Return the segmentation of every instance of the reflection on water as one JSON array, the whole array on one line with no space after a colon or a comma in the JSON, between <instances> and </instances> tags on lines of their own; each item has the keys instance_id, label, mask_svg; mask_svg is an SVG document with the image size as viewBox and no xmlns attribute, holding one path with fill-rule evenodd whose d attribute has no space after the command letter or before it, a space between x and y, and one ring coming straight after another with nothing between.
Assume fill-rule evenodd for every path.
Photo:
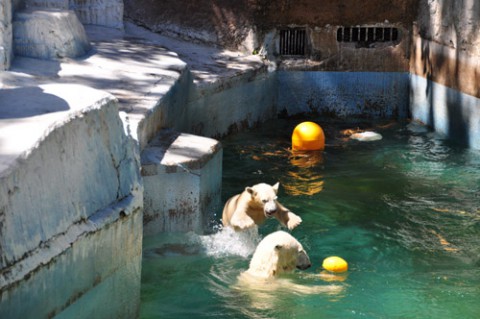
<instances>
[{"instance_id":1,"label":"reflection on water","mask_svg":"<svg viewBox=\"0 0 480 319\"><path fill-rule=\"evenodd\" d=\"M340 286L342 290L334 293L305 293L282 287L282 281L247 288L238 285L238 276L247 268L252 253L263 236L282 227L270 219L255 232L241 235L228 230L216 230L209 236L190 234L166 234L146 239L142 275L142 318L416 318L476 318L480 312L480 161L480 153L451 144L418 123L339 123L318 121L327 136L325 152L300 154L290 152L290 133L300 121L279 119L252 132L246 132L222 141L224 152L222 198L226 199L251 185L261 182L274 183L280 180L279 200L302 218L304 222L292 232L309 254L313 267L305 271L300 271L281 279L307 289L325 289L330 286ZM333 255L342 256L350 265L346 274L332 274L321 270L322 259ZM374 130L383 135L383 140L365 143L345 138L345 129L356 130ZM215 222L219 224L220 210Z\"/></svg>"}]
</instances>

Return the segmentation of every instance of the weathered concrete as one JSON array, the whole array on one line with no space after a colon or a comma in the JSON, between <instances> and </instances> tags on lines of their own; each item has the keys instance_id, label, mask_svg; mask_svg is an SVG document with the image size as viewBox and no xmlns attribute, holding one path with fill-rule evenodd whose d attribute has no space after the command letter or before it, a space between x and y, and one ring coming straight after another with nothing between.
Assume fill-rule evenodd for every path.
<instances>
[{"instance_id":1,"label":"weathered concrete","mask_svg":"<svg viewBox=\"0 0 480 319\"><path fill-rule=\"evenodd\" d=\"M124 305L125 293L139 295L141 258L143 191L139 170L139 156L133 140L125 134L122 121L118 115L118 104L112 95L83 86L51 83L37 86L4 88L0 92L0 239L0 317L10 318L31 317L46 318L58 313L97 288L108 286L112 289L117 285L127 285L133 290L104 295L109 304L118 306L121 311L134 315L138 312L139 300L135 299ZM129 276L117 276L125 271Z\"/></svg>"},{"instance_id":2,"label":"weathered concrete","mask_svg":"<svg viewBox=\"0 0 480 319\"><path fill-rule=\"evenodd\" d=\"M141 194L137 194L98 212L83 221L73 225L66 232L44 243L37 249L29 253L27 257L12 267L2 270L2 277L8 270L17 276L16 281L10 276L8 285L1 287L0 314L1 318L52 318L96 318L137 318L139 313L142 246L142 215L140 207Z\"/></svg>"},{"instance_id":3,"label":"weathered concrete","mask_svg":"<svg viewBox=\"0 0 480 319\"><path fill-rule=\"evenodd\" d=\"M144 234L150 235L162 232L182 232L193 231L199 233L204 233L209 222L213 220L215 212L220 209L222 169L222 151L220 143L214 139L167 130L160 131L143 151L141 156L142 172L145 188L145 197Z\"/></svg>"},{"instance_id":4,"label":"weathered concrete","mask_svg":"<svg viewBox=\"0 0 480 319\"><path fill-rule=\"evenodd\" d=\"M411 75L410 86L410 106L412 118L420 121L428 125L436 131L448 137L462 145L476 149L480 149L480 99L476 97L463 93L440 84L416 75Z\"/></svg>"},{"instance_id":5,"label":"weathered concrete","mask_svg":"<svg viewBox=\"0 0 480 319\"><path fill-rule=\"evenodd\" d=\"M123 21L124 7L123 0L69 0L69 9L75 11L82 23L86 25L96 25L114 28L123 29Z\"/></svg>"},{"instance_id":6,"label":"weathered concrete","mask_svg":"<svg viewBox=\"0 0 480 319\"><path fill-rule=\"evenodd\" d=\"M458 1L448 0L435 0L431 1L421 0L419 4L419 12L412 33L412 50L410 62L410 71L412 75L411 88L411 105L413 118L424 122L437 131L465 145L475 148L480 148L480 131L479 127L480 97L480 2L471 0Z\"/></svg>"},{"instance_id":7,"label":"weathered concrete","mask_svg":"<svg viewBox=\"0 0 480 319\"><path fill-rule=\"evenodd\" d=\"M25 3L25 7L30 9L34 8L39 9L39 8L48 9L69 10L69 0L25 0L24 3Z\"/></svg>"},{"instance_id":8,"label":"weathered concrete","mask_svg":"<svg viewBox=\"0 0 480 319\"><path fill-rule=\"evenodd\" d=\"M480 3L473 1L431 1L427 4L422 0L423 7L419 20L414 26L412 36L413 42L410 63L410 72L451 88L473 96L480 97L480 67L479 63L480 51Z\"/></svg>"},{"instance_id":9,"label":"weathered concrete","mask_svg":"<svg viewBox=\"0 0 480 319\"><path fill-rule=\"evenodd\" d=\"M281 62L283 58L279 52L279 29L289 27L301 27L307 29L307 39L305 56L300 58L303 63L299 63L294 66L297 70L346 71L381 72L408 72L409 37L410 29L414 20L417 0L396 0L387 2L379 0L366 1L360 5L353 0L327 1L309 0L287 1L242 0L236 1L214 1L208 0L180 1L125 0L125 14L127 18L156 32L189 40L212 44L249 53L256 52L267 57L271 61ZM394 27L400 29L400 40L386 45L375 43L367 47L361 43L338 43L336 34L338 27L377 26Z\"/></svg>"},{"instance_id":10,"label":"weathered concrete","mask_svg":"<svg viewBox=\"0 0 480 319\"><path fill-rule=\"evenodd\" d=\"M276 90L277 84L275 71L269 71L268 67L258 62L257 57L246 59L247 64L243 64L238 61L227 61L226 67L233 70L237 70L235 75L221 81L203 82L198 82L190 86L188 91L185 118L189 125L184 131L200 135L220 138L225 136L257 125L277 115L276 102Z\"/></svg>"},{"instance_id":11,"label":"weathered concrete","mask_svg":"<svg viewBox=\"0 0 480 319\"><path fill-rule=\"evenodd\" d=\"M0 2L0 71L5 70L9 68L13 57L12 42L12 5L11 0L5 0Z\"/></svg>"},{"instance_id":12,"label":"weathered concrete","mask_svg":"<svg viewBox=\"0 0 480 319\"><path fill-rule=\"evenodd\" d=\"M45 59L59 59L67 57L73 58L85 55L90 49L90 45L84 29L82 25L73 11L53 9L27 9L16 13L13 20L13 43L15 55Z\"/></svg>"},{"instance_id":13,"label":"weathered concrete","mask_svg":"<svg viewBox=\"0 0 480 319\"><path fill-rule=\"evenodd\" d=\"M322 114L329 117L343 117L354 116L376 118L406 118L408 114L408 100L409 78L408 73L366 72L323 72L279 71L277 75L278 79L278 111L290 116L298 114L307 114L311 113Z\"/></svg>"},{"instance_id":14,"label":"weathered concrete","mask_svg":"<svg viewBox=\"0 0 480 319\"><path fill-rule=\"evenodd\" d=\"M122 29L123 27L123 11L124 9L123 0L24 0L26 8L47 9L71 10L75 12L81 22L86 25L96 25Z\"/></svg>"},{"instance_id":15,"label":"weathered concrete","mask_svg":"<svg viewBox=\"0 0 480 319\"><path fill-rule=\"evenodd\" d=\"M408 27L413 20L416 0L396 0L387 2L380 0L374 0L365 2L360 5L355 1L349 0L330 1L326 0L268 1L262 0L216 1L206 0L184 1L167 0L161 1L138 0L125 0L125 13L126 17L154 31L172 35L190 40L211 43L233 49L237 49L253 38L261 44L264 40L264 36L272 30L280 26L308 26L312 28L329 26L351 26L355 25L383 23L387 20L391 23L398 24Z\"/></svg>"}]
</instances>

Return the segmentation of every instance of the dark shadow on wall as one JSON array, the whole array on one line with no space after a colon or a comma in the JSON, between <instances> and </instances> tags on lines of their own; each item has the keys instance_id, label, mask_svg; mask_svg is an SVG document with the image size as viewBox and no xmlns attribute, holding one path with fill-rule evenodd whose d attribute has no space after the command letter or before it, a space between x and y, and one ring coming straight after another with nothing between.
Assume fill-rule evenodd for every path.
<instances>
[{"instance_id":1,"label":"dark shadow on wall","mask_svg":"<svg viewBox=\"0 0 480 319\"><path fill-rule=\"evenodd\" d=\"M65 111L70 109L69 105L62 99L57 96L45 92L39 87L21 87L23 88L7 89L0 89L0 119L6 119L25 118L49 113Z\"/></svg>"},{"instance_id":2,"label":"dark shadow on wall","mask_svg":"<svg viewBox=\"0 0 480 319\"><path fill-rule=\"evenodd\" d=\"M471 124L468 120L471 116L471 110L467 104L462 97L462 93L448 88L445 104L447 109L448 123L448 134L451 139L463 146L470 146L470 138L471 138L469 130Z\"/></svg>"},{"instance_id":3,"label":"dark shadow on wall","mask_svg":"<svg viewBox=\"0 0 480 319\"><path fill-rule=\"evenodd\" d=\"M465 59L466 55L476 51L475 45L480 29L480 2L458 1L449 0L443 1L433 1L422 0L418 1L419 11L417 19L419 28L418 32L421 39L421 61L413 61L421 64L414 65L414 72L426 78L427 82L426 96L428 105L428 124L435 129L435 123L443 124L443 128L451 139L468 147L472 138L479 138L470 136L472 119L478 119L478 116L467 96L472 95L478 99L480 94L478 87L479 72L475 71L476 65L472 65L472 59ZM415 46L413 50L419 50ZM441 86L445 86L444 90Z\"/></svg>"},{"instance_id":4,"label":"dark shadow on wall","mask_svg":"<svg viewBox=\"0 0 480 319\"><path fill-rule=\"evenodd\" d=\"M193 0L188 1L170 0L155 1L147 0L124 0L125 18L156 32L194 42L201 42L233 49L247 37L249 29L253 26L253 19L261 13L261 4L263 0L259 1L243 0L227 1Z\"/></svg>"}]
</instances>

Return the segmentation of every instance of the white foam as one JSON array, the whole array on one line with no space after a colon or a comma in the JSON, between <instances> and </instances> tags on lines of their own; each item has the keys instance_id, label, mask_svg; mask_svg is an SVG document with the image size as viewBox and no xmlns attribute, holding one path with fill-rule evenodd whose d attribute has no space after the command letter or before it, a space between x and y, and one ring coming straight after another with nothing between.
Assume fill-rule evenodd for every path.
<instances>
[{"instance_id":1,"label":"white foam","mask_svg":"<svg viewBox=\"0 0 480 319\"><path fill-rule=\"evenodd\" d=\"M245 231L239 232L234 231L231 227L220 228L219 231L210 235L199 235L191 234L196 238L190 238L201 245L207 255L217 257L232 255L240 256L245 258L253 254L254 251L261 238L256 227Z\"/></svg>"}]
</instances>

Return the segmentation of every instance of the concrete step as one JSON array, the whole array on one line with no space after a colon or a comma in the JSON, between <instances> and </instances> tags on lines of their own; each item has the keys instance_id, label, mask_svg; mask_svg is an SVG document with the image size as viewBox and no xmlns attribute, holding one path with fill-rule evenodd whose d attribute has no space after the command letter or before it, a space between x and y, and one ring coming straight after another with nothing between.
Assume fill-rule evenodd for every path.
<instances>
[{"instance_id":1,"label":"concrete step","mask_svg":"<svg viewBox=\"0 0 480 319\"><path fill-rule=\"evenodd\" d=\"M86 25L97 25L120 29L124 28L123 21L124 7L123 0L71 0L70 3L69 9L74 10L82 23Z\"/></svg>"},{"instance_id":2,"label":"concrete step","mask_svg":"<svg viewBox=\"0 0 480 319\"><path fill-rule=\"evenodd\" d=\"M215 139L177 132L169 129L164 129L159 132L142 152L141 157L142 173L144 184L144 235L151 235L161 232L184 232L193 231L200 234L204 233L216 210L220 209L221 195L222 161L223 152L220 142Z\"/></svg>"},{"instance_id":3,"label":"concrete step","mask_svg":"<svg viewBox=\"0 0 480 319\"><path fill-rule=\"evenodd\" d=\"M26 10L15 13L13 21L13 45L15 55L44 59L52 60L64 58L75 58L85 55L90 49L90 44L84 28L74 11L57 9L26 9Z\"/></svg>"},{"instance_id":4,"label":"concrete step","mask_svg":"<svg viewBox=\"0 0 480 319\"><path fill-rule=\"evenodd\" d=\"M57 9L68 10L69 8L69 0L25 0L25 6L26 8L30 8Z\"/></svg>"},{"instance_id":5,"label":"concrete step","mask_svg":"<svg viewBox=\"0 0 480 319\"><path fill-rule=\"evenodd\" d=\"M124 7L123 0L26 0L26 8L33 8L70 10L74 11L81 22L85 25L96 25L109 27L123 29L123 15Z\"/></svg>"}]
</instances>

